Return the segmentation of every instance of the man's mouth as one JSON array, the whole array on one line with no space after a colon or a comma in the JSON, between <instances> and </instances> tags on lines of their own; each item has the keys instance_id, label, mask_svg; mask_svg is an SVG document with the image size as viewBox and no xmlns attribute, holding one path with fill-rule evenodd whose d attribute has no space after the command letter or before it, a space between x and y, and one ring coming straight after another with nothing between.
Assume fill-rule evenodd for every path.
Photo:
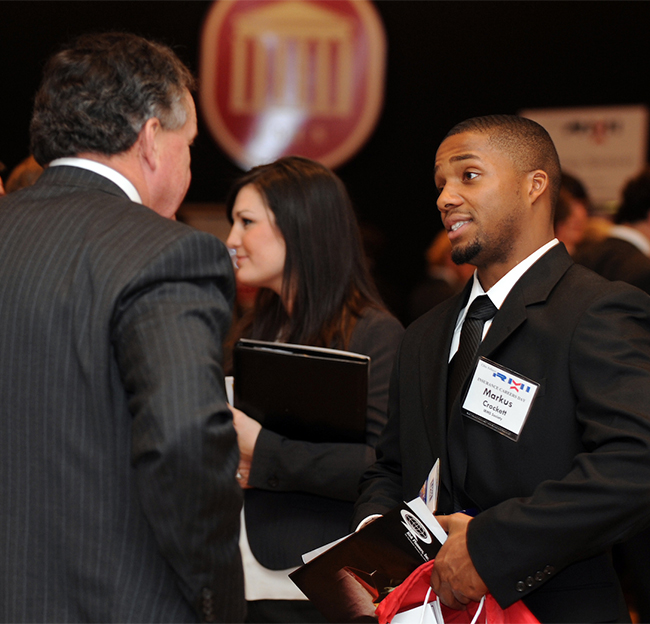
<instances>
[{"instance_id":1,"label":"man's mouth","mask_svg":"<svg viewBox=\"0 0 650 624\"><path fill-rule=\"evenodd\" d=\"M469 219L464 221L460 221L455 223L451 226L449 231L454 232L461 228L465 224L469 223Z\"/></svg>"}]
</instances>

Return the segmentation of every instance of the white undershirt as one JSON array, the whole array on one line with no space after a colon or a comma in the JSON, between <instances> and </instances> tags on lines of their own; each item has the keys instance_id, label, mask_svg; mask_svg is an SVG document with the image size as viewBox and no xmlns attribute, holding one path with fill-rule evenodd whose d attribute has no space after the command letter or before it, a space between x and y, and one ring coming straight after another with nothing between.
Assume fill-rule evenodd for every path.
<instances>
[{"instance_id":1,"label":"white undershirt","mask_svg":"<svg viewBox=\"0 0 650 624\"><path fill-rule=\"evenodd\" d=\"M72 166L91 171L108 179L114 183L123 190L131 201L142 204L141 198L136 188L125 176L108 166L93 160L75 157L66 157L53 160L48 167L65 166Z\"/></svg>"}]
</instances>

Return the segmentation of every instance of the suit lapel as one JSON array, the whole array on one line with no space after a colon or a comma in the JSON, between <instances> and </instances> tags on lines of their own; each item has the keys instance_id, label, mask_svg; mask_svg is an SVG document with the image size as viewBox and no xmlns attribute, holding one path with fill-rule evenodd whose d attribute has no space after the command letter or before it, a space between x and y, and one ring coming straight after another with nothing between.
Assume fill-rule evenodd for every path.
<instances>
[{"instance_id":1,"label":"suit lapel","mask_svg":"<svg viewBox=\"0 0 650 624\"><path fill-rule=\"evenodd\" d=\"M562 243L553 247L536 262L515 284L498 311L490 328L478 350L477 357L483 356L489 359L528 318L527 306L544 303L557 283L573 263ZM447 443L452 483L464 485L460 488L465 499L461 499L462 506L471 507L477 506L466 494L465 480L467 471L467 448L465 432L465 419L462 415L460 402L469 383L470 375L452 406L449 427L447 434Z\"/></svg>"}]
</instances>

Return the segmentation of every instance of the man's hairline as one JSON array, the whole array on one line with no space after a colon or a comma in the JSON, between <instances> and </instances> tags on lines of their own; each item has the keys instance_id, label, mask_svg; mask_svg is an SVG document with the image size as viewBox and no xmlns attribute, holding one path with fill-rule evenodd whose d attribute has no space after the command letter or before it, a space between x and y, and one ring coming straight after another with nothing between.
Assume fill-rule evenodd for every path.
<instances>
[{"instance_id":1,"label":"man's hairline","mask_svg":"<svg viewBox=\"0 0 650 624\"><path fill-rule=\"evenodd\" d=\"M439 145L438 151L444 142L451 138L465 134L470 135L486 135L488 145L506 157L513 165L513 169L522 176L538 171L542 171L550 178L550 174L543 168L537 168L526 170L518 166L518 162L510 152L501 148L494 144L495 133L490 132L491 128L483 130L477 129L465 130L447 135ZM474 159L482 162L481 156L468 152L466 153L451 157L450 162L456 162ZM440 164L435 164L434 169L434 177L440 168Z\"/></svg>"}]
</instances>

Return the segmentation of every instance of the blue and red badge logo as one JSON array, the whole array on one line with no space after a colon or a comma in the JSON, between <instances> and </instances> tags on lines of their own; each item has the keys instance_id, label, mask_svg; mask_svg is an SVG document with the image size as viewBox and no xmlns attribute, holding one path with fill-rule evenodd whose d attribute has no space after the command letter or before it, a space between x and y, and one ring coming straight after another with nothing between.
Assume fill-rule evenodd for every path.
<instances>
[{"instance_id":1,"label":"blue and red badge logo","mask_svg":"<svg viewBox=\"0 0 650 624\"><path fill-rule=\"evenodd\" d=\"M531 386L526 384L522 381L518 381L514 378L503 373L499 372L494 372L492 376L500 379L503 384L508 386L510 390L515 390L518 394L521 390L521 392L530 393L531 389Z\"/></svg>"}]
</instances>

